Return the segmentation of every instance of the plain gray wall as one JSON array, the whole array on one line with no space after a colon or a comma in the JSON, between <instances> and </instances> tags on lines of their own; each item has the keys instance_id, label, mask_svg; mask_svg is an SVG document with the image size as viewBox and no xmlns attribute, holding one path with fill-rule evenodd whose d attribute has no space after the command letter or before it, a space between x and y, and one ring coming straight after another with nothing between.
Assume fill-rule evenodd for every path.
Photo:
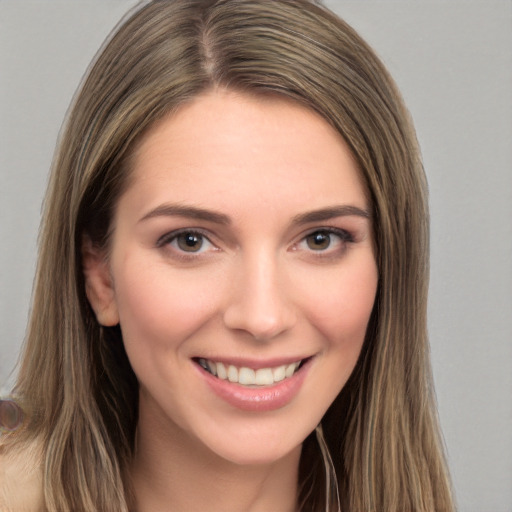
<instances>
[{"instance_id":1,"label":"plain gray wall","mask_svg":"<svg viewBox=\"0 0 512 512\"><path fill-rule=\"evenodd\" d=\"M354 26L379 53L398 83L415 120L430 185L432 232L432 270L429 323L434 371L441 420L461 512L512 512L512 3L508 1L455 2L362 0L356 1L332 0L325 2ZM1 323L0 394L7 393L13 377L9 377L24 335L34 268L40 208L56 138L70 99L86 67L106 35L134 0L56 1L0 0L0 315Z\"/></svg>"}]
</instances>

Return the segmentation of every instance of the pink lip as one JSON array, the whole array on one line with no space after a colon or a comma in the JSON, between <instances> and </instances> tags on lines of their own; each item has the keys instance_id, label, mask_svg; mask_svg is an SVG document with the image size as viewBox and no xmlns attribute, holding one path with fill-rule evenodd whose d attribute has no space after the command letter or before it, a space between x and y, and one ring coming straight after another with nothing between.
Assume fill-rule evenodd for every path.
<instances>
[{"instance_id":1,"label":"pink lip","mask_svg":"<svg viewBox=\"0 0 512 512\"><path fill-rule=\"evenodd\" d=\"M271 386L267 386L259 388L251 388L217 378L198 365L195 365L207 384L214 393L232 406L241 410L259 412L276 410L288 404L299 392L311 365L312 358L309 358L293 376L285 379Z\"/></svg>"}]
</instances>

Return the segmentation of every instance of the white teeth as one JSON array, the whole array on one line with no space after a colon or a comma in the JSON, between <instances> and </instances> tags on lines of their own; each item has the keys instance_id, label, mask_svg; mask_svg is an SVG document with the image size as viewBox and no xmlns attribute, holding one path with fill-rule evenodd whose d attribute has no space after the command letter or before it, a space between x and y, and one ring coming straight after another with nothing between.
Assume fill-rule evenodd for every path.
<instances>
[{"instance_id":1,"label":"white teeth","mask_svg":"<svg viewBox=\"0 0 512 512\"><path fill-rule=\"evenodd\" d=\"M274 382L278 382L282 380L286 377L285 370L286 372L286 367L287 366L283 365L273 369L273 374Z\"/></svg>"},{"instance_id":2,"label":"white teeth","mask_svg":"<svg viewBox=\"0 0 512 512\"><path fill-rule=\"evenodd\" d=\"M237 383L247 386L270 386L292 376L300 365L301 361L272 368L261 368L256 370L246 367L242 367L238 368L233 365L226 365L220 362L216 362L202 358L197 361L202 367L213 375L223 380L228 380L232 383Z\"/></svg>"},{"instance_id":3,"label":"white teeth","mask_svg":"<svg viewBox=\"0 0 512 512\"><path fill-rule=\"evenodd\" d=\"M220 363L216 363L217 376L221 379L224 380L228 379L227 378L227 372L225 367L224 364L219 362Z\"/></svg>"},{"instance_id":4,"label":"white teeth","mask_svg":"<svg viewBox=\"0 0 512 512\"><path fill-rule=\"evenodd\" d=\"M286 377L290 377L294 374L296 367L295 363L293 363L288 365L287 364L285 371L285 375Z\"/></svg>"},{"instance_id":5,"label":"white teeth","mask_svg":"<svg viewBox=\"0 0 512 512\"><path fill-rule=\"evenodd\" d=\"M207 359L207 364L208 368L213 375L217 375L217 373L216 364L208 360Z\"/></svg>"},{"instance_id":6,"label":"white teeth","mask_svg":"<svg viewBox=\"0 0 512 512\"><path fill-rule=\"evenodd\" d=\"M235 366L231 365L230 365L227 370L227 376L229 381L233 383L238 383L238 370Z\"/></svg>"},{"instance_id":7,"label":"white teeth","mask_svg":"<svg viewBox=\"0 0 512 512\"><path fill-rule=\"evenodd\" d=\"M242 367L239 371L238 382L239 384L246 385L252 385L257 384L257 380L256 378L257 372L251 369L246 367Z\"/></svg>"},{"instance_id":8,"label":"white teeth","mask_svg":"<svg viewBox=\"0 0 512 512\"><path fill-rule=\"evenodd\" d=\"M271 385L274 383L273 372L272 374L272 369L268 368L264 368L262 369L258 369L256 372L256 384L266 386Z\"/></svg>"}]
</instances>

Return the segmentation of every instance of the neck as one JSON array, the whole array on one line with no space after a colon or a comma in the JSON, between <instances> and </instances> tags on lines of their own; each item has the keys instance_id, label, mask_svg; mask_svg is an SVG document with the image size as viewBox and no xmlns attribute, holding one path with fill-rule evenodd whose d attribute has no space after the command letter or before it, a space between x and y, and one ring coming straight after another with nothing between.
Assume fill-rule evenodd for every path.
<instances>
[{"instance_id":1,"label":"neck","mask_svg":"<svg viewBox=\"0 0 512 512\"><path fill-rule=\"evenodd\" d=\"M236 464L219 456L171 422L165 422L165 427L154 418L145 418L142 409L138 425L136 449L132 469L132 479L137 512L189 512L193 510L215 512L295 512L297 507L298 470L301 447L297 448L282 458L271 463L248 465Z\"/></svg>"}]
</instances>

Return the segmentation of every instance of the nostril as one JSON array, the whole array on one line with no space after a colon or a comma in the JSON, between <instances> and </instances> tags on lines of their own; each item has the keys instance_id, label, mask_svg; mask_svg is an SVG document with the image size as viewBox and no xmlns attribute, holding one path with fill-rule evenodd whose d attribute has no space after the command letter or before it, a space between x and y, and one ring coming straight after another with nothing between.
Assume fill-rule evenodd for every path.
<instances>
[{"instance_id":1,"label":"nostril","mask_svg":"<svg viewBox=\"0 0 512 512\"><path fill-rule=\"evenodd\" d=\"M248 254L244 267L230 289L231 294L228 298L223 314L225 326L231 330L244 331L254 339L263 341L272 339L291 328L295 324L296 316L292 298L285 280L286 274L279 269L276 260L269 252L268 248L261 248Z\"/></svg>"},{"instance_id":2,"label":"nostril","mask_svg":"<svg viewBox=\"0 0 512 512\"><path fill-rule=\"evenodd\" d=\"M243 301L231 304L224 313L224 324L230 329L238 331L244 331L249 334L256 340L263 341L272 339L292 328L295 323L295 315L292 309L286 304L278 304L264 303L253 298L249 298Z\"/></svg>"}]
</instances>

